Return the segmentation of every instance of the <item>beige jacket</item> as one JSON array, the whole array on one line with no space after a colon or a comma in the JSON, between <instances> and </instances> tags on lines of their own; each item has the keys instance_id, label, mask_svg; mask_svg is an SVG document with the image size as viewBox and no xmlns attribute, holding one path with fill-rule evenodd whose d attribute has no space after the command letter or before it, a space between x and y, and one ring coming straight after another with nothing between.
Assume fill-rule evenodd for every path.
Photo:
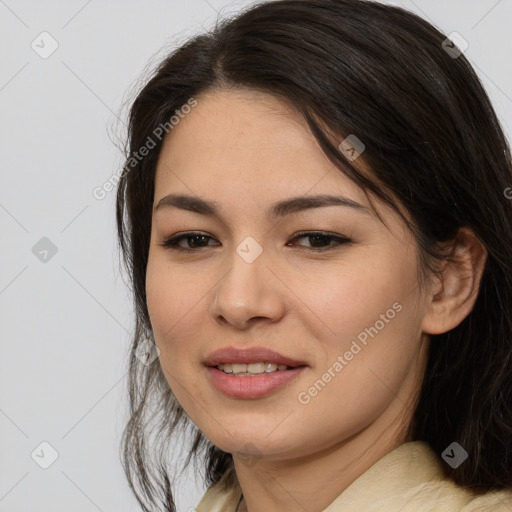
<instances>
[{"instance_id":1,"label":"beige jacket","mask_svg":"<svg viewBox=\"0 0 512 512\"><path fill-rule=\"evenodd\" d=\"M445 478L442 471L443 463L425 442L415 441L403 444L378 461L339 495L323 512L512 512L512 489L489 492L480 496L467 489L455 485L452 481ZM241 490L239 486L234 489L226 489L223 485L229 473L226 473L220 481L208 489L196 508L197 512L235 512L237 504L241 496Z\"/></svg>"}]
</instances>

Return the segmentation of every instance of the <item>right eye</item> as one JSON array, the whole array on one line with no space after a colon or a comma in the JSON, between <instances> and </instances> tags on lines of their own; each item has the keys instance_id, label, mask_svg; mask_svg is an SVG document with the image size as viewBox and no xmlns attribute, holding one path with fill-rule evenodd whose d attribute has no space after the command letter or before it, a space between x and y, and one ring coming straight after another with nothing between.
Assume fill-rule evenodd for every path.
<instances>
[{"instance_id":1,"label":"right eye","mask_svg":"<svg viewBox=\"0 0 512 512\"><path fill-rule=\"evenodd\" d=\"M191 232L170 237L164 240L160 243L158 245L169 248L169 249L179 251L192 252L202 248L208 247L208 245L201 245L207 239L213 240L213 238L207 235L200 233L195 233ZM184 247L179 243L184 241L189 247ZM192 246L190 248L190 242Z\"/></svg>"}]
</instances>

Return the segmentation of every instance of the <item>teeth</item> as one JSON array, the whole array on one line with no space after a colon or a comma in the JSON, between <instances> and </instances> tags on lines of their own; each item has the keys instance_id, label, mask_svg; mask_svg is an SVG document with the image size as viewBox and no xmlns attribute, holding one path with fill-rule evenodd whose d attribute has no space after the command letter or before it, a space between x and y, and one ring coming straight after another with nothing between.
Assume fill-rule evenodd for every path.
<instances>
[{"instance_id":1,"label":"teeth","mask_svg":"<svg viewBox=\"0 0 512 512\"><path fill-rule=\"evenodd\" d=\"M256 362L257 363L244 364L232 363L234 364L227 363L218 365L217 368L225 373L234 374L245 376L256 375L266 373L270 373L278 371L283 371L291 368L286 365L277 365L272 363Z\"/></svg>"}]
</instances>

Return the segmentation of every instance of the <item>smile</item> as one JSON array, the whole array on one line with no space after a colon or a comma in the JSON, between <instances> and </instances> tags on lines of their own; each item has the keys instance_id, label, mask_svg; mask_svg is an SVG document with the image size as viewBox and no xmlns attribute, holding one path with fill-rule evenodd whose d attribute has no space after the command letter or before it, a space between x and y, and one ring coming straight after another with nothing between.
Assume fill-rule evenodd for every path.
<instances>
[{"instance_id":1,"label":"smile","mask_svg":"<svg viewBox=\"0 0 512 512\"><path fill-rule=\"evenodd\" d=\"M255 363L246 364L240 363L226 363L218 365L217 368L227 374L231 374L245 376L259 375L265 373L272 373L278 371L284 371L292 368L286 365L279 365L272 363L257 362Z\"/></svg>"}]
</instances>

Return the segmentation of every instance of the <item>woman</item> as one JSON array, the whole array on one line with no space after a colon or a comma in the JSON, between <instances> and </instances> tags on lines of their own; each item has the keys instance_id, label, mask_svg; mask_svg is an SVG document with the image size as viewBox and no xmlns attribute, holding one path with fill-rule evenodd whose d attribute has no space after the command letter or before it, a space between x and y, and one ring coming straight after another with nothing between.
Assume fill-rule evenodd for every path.
<instances>
[{"instance_id":1,"label":"woman","mask_svg":"<svg viewBox=\"0 0 512 512\"><path fill-rule=\"evenodd\" d=\"M186 431L194 438L184 465L199 461L208 489L196 510L200 512L349 511L512 511L512 259L511 160L509 147L492 107L474 71L452 41L427 22L402 9L362 0L284 0L256 5L191 40L166 58L134 100L129 119L129 151L117 193L118 236L132 284L137 315L130 364L131 417L123 437L123 462L131 486L144 510L176 510L172 491L177 468L168 461L179 443L171 436ZM142 362L141 353L153 350L156 355Z\"/></svg>"}]
</instances>

